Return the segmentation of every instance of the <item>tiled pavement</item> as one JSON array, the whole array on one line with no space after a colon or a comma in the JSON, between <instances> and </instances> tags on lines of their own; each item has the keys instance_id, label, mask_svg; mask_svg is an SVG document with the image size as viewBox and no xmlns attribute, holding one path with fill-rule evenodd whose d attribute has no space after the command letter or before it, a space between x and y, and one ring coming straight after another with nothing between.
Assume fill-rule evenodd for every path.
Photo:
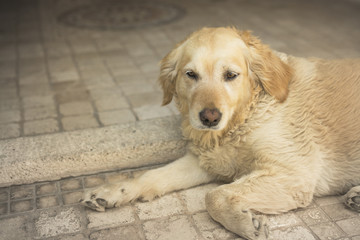
<instances>
[{"instance_id":1,"label":"tiled pavement","mask_svg":"<svg viewBox=\"0 0 360 240\"><path fill-rule=\"evenodd\" d=\"M300 56L312 56L328 58L360 56L360 4L357 0L275 1L255 0L202 0L166 1L184 10L178 19L164 24L154 23L148 27L110 30L86 27L79 28L60 23L57 17L62 13L98 2L87 0L54 0L20 1L1 1L0 6L0 139L8 139L82 129L100 127L177 114L174 106L160 107L161 93L156 81L158 73L158 62L174 45L189 33L203 26L223 26L232 25L244 29L250 29L266 43L277 50ZM97 213L79 206L77 202L83 190L122 177L123 173L113 172L65 179L58 181L0 188L0 239L208 239L236 239L237 237L212 221L204 208L204 193L216 185L212 184L173 193L150 203L135 203L103 213ZM346 209L338 196L315 199L310 207L270 218L271 239L360 239L360 215ZM114 21L136 21L136 14L126 13L127 19L119 20L114 9ZM73 21L91 21L82 15ZM101 20L107 17L97 16Z\"/></svg>"},{"instance_id":2,"label":"tiled pavement","mask_svg":"<svg viewBox=\"0 0 360 240\"><path fill-rule=\"evenodd\" d=\"M104 183L117 181L133 177L137 172L126 171L128 172L112 172L80 177L64 179L60 181L39 183L35 184L0 188L0 239L124 239L146 239L150 240L165 239L173 240L210 239L242 239L226 230L211 219L205 208L204 199L205 193L219 184L214 183L172 193L150 202L137 202L103 212L96 212L77 205L84 190L98 186ZM278 240L309 239L337 239L342 240L349 239L360 240L360 215L345 208L341 202L341 197L332 196L324 198L316 198L309 207L276 216L269 216L270 239Z\"/></svg>"}]
</instances>

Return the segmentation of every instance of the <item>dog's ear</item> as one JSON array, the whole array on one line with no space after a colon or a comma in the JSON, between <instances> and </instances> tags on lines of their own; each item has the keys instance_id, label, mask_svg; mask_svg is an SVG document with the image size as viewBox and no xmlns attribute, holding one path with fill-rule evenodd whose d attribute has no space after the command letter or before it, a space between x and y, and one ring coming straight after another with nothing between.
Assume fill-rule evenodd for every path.
<instances>
[{"instance_id":1,"label":"dog's ear","mask_svg":"<svg viewBox=\"0 0 360 240\"><path fill-rule=\"evenodd\" d=\"M177 70L178 64L180 60L180 54L181 50L180 49L183 42L182 42L178 44L177 44L173 50L171 51L161 60L160 65L160 74L158 80L162 88L163 92L163 100L162 104L163 106L169 104L172 100L173 97L175 93L176 87Z\"/></svg>"},{"instance_id":2,"label":"dog's ear","mask_svg":"<svg viewBox=\"0 0 360 240\"><path fill-rule=\"evenodd\" d=\"M252 73L256 76L266 92L274 97L281 102L285 101L288 95L288 88L289 82L292 77L292 70L290 66L284 62L266 45L262 44L260 40L252 35L249 31L243 31L245 32L240 32L240 36L249 48L250 50L250 55L248 61L249 67Z\"/></svg>"}]
</instances>

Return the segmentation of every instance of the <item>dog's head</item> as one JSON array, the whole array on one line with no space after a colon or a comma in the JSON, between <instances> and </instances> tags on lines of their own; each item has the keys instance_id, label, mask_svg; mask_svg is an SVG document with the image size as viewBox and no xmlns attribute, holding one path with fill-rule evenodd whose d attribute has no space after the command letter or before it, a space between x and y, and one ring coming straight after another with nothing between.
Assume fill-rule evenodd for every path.
<instances>
[{"instance_id":1,"label":"dog's head","mask_svg":"<svg viewBox=\"0 0 360 240\"><path fill-rule=\"evenodd\" d=\"M204 28L190 35L187 39L180 43L162 60L159 81L164 92L163 105L169 104L175 95L178 107L183 116L187 117L192 127L201 130L221 130L225 128L230 120L248 104L256 87L260 86L267 94L271 95L280 102L286 101L288 93L288 84L291 77L291 68L277 56L266 46L248 32L241 32L233 28Z\"/></svg>"}]
</instances>

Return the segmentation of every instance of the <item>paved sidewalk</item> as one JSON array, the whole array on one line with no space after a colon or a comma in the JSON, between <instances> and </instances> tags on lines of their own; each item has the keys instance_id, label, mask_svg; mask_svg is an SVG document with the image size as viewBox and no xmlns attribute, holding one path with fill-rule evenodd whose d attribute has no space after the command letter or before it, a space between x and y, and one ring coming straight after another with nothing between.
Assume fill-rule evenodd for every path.
<instances>
[{"instance_id":1,"label":"paved sidewalk","mask_svg":"<svg viewBox=\"0 0 360 240\"><path fill-rule=\"evenodd\" d=\"M156 82L158 74L158 62L173 46L191 32L205 26L235 26L241 29L250 29L273 49L304 57L312 56L325 58L360 57L360 2L356 0L317 0L313 1L295 0L190 0L134 1L64 0L13 0L0 2L0 147L20 139L30 142L41 137L52 139L69 134L87 136L87 130L97 128L107 130L112 126L128 123L141 123L146 120L178 115L174 105L160 107L162 94ZM77 204L83 190L103 183L133 176L139 169L126 172L106 172L63 179L58 181L6 186L0 189L0 239L172 239L239 239L209 218L204 206L204 193L217 185L211 184L173 193L149 203L138 202L103 213L96 213ZM310 207L270 218L271 230L271 239L317 239L360 240L360 215L346 209L338 196L315 199ZM4 157L0 151L0 165ZM53 152L49 148L49 157ZM19 151L14 156L23 154Z\"/></svg>"},{"instance_id":2,"label":"paved sidewalk","mask_svg":"<svg viewBox=\"0 0 360 240\"><path fill-rule=\"evenodd\" d=\"M168 194L151 202L137 202L103 212L96 212L77 205L84 189L92 188L108 182L116 182L142 173L142 171L128 172L114 172L64 179L60 181L39 183L35 184L9 187L0 189L0 238L5 240L14 239L72 239L76 240L89 239L113 239L156 240L160 239L179 240L194 240L199 239L230 240L241 239L212 220L205 208L204 199L206 192L219 185L214 183ZM360 240L360 214L346 209L342 203L340 197L332 196L324 198L316 198L309 207L284 214L275 216L269 216L270 239L277 240L308 240L323 239Z\"/></svg>"}]
</instances>

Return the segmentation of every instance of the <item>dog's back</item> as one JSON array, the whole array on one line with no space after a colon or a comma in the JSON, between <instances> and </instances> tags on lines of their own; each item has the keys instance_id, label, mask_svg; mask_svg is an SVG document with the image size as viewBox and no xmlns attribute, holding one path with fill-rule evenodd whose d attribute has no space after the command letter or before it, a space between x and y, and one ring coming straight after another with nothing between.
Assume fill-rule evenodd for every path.
<instances>
[{"instance_id":1,"label":"dog's back","mask_svg":"<svg viewBox=\"0 0 360 240\"><path fill-rule=\"evenodd\" d=\"M290 84L290 91L286 111L292 114L289 118L290 122L296 123L295 128L298 134L304 132L305 139L298 138L304 141L313 141L322 153L321 170L319 182L315 195L343 193L348 190L353 186L360 184L360 81L360 59L332 60L326 60L312 59L306 60L290 59L289 63L294 62L303 66L306 70L302 69L302 67L296 66L294 82ZM327 183L328 187L322 186L322 182ZM330 192L325 192L327 187Z\"/></svg>"}]
</instances>

